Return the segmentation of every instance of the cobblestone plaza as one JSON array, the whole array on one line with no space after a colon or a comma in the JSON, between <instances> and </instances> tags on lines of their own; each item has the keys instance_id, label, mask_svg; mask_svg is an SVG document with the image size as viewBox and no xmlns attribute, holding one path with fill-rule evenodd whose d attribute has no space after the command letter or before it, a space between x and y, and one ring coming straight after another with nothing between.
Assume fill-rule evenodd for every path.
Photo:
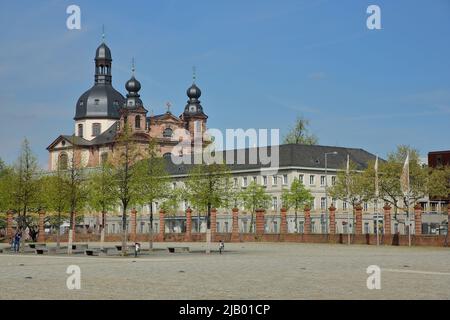
<instances>
[{"instance_id":1,"label":"cobblestone plaza","mask_svg":"<svg viewBox=\"0 0 450 320\"><path fill-rule=\"evenodd\" d=\"M190 253L168 253L167 247L181 245L168 243L155 243L155 250L151 255L145 254L137 258L113 256L99 257L55 255L38 256L34 254L14 255L5 250L0 256L0 282L1 286L0 299L450 299L450 249L444 248L404 247L278 243L236 243L226 244L226 253L221 255L216 250L209 255L204 254L205 243L182 243L190 248ZM68 265L78 265L81 270L81 290L68 290L66 283L69 276L66 272ZM369 275L365 272L370 264L381 267L381 290L369 290L366 283ZM213 243L213 250L218 246Z\"/></svg>"}]
</instances>

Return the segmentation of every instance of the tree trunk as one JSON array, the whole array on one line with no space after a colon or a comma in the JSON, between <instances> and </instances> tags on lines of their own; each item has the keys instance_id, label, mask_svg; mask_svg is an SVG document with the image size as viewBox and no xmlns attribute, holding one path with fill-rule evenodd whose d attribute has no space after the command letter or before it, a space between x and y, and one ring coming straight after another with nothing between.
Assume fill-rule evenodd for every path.
<instances>
[{"instance_id":1,"label":"tree trunk","mask_svg":"<svg viewBox=\"0 0 450 320\"><path fill-rule=\"evenodd\" d=\"M126 249L127 241L127 228L126 224L127 220L126 213L126 206L123 206L122 219L122 256L126 256L127 254L127 247Z\"/></svg>"},{"instance_id":2,"label":"tree trunk","mask_svg":"<svg viewBox=\"0 0 450 320\"><path fill-rule=\"evenodd\" d=\"M150 217L149 234L149 252L153 251L153 206L152 204L154 203L150 203Z\"/></svg>"},{"instance_id":3,"label":"tree trunk","mask_svg":"<svg viewBox=\"0 0 450 320\"><path fill-rule=\"evenodd\" d=\"M207 222L206 241L206 254L210 254L211 238L211 203L208 203L207 210Z\"/></svg>"},{"instance_id":4,"label":"tree trunk","mask_svg":"<svg viewBox=\"0 0 450 320\"><path fill-rule=\"evenodd\" d=\"M298 222L298 217L297 208L295 208L295 227L296 231L294 232L299 233Z\"/></svg>"},{"instance_id":5,"label":"tree trunk","mask_svg":"<svg viewBox=\"0 0 450 320\"><path fill-rule=\"evenodd\" d=\"M61 212L58 212L57 229L57 235L56 240L57 238L57 248L60 249L60 234L61 218Z\"/></svg>"},{"instance_id":6,"label":"tree trunk","mask_svg":"<svg viewBox=\"0 0 450 320\"><path fill-rule=\"evenodd\" d=\"M70 224L68 238L68 252L67 250L68 255L71 255L72 253L73 238L74 224L74 213L75 212L71 211L70 218Z\"/></svg>"},{"instance_id":7,"label":"tree trunk","mask_svg":"<svg viewBox=\"0 0 450 320\"><path fill-rule=\"evenodd\" d=\"M102 211L102 214L100 226L100 241L101 243L100 246L102 250L104 247L105 229L106 216L106 212L104 211Z\"/></svg>"}]
</instances>

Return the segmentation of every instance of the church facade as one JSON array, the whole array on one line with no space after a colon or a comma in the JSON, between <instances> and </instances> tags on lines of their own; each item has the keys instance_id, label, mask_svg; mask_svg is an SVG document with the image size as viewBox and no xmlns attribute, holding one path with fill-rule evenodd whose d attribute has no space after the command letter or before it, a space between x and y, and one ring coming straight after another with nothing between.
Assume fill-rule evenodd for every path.
<instances>
[{"instance_id":1,"label":"church facade","mask_svg":"<svg viewBox=\"0 0 450 320\"><path fill-rule=\"evenodd\" d=\"M82 167L95 167L108 158L115 151L118 137L121 131L127 124L133 138L138 144L147 145L151 138L157 142L157 151L162 155L170 154L175 146L183 139L183 135L175 134L180 131L194 142L194 136L202 139L201 144L203 144L203 135L206 130L206 124L208 117L203 111L200 101L201 91L194 82L187 90L188 101L181 116L176 116L168 109L166 113L158 115L148 115L148 111L140 97L141 83L134 77L134 65L131 78L124 86L128 93L124 96L112 86L112 54L108 46L104 42L96 49L95 64L95 75L94 84L91 88L81 95L76 104L74 122L74 133L67 135L61 134L46 148L49 152L48 169L53 172L58 168L67 169L74 156ZM189 148L183 148L182 152L189 152Z\"/></svg>"}]
</instances>

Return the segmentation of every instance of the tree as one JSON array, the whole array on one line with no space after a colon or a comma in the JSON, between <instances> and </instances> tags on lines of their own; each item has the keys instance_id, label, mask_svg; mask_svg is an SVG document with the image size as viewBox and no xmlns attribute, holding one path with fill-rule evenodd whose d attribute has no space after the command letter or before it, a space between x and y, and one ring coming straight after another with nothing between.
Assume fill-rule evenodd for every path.
<instances>
[{"instance_id":1,"label":"tree","mask_svg":"<svg viewBox=\"0 0 450 320\"><path fill-rule=\"evenodd\" d=\"M302 116L298 116L295 123L294 127L290 131L284 138L283 143L288 144L299 144L316 145L318 142L318 138L313 134L309 134L308 125L309 127L309 120L308 120Z\"/></svg>"},{"instance_id":2,"label":"tree","mask_svg":"<svg viewBox=\"0 0 450 320\"><path fill-rule=\"evenodd\" d=\"M306 204L310 203L313 199L313 197L308 189L306 189L302 182L295 178L291 185L290 189L283 189L282 194L282 201L283 205L286 209L293 208L295 211L295 229L298 233L298 210L302 208Z\"/></svg>"},{"instance_id":3,"label":"tree","mask_svg":"<svg viewBox=\"0 0 450 320\"><path fill-rule=\"evenodd\" d=\"M75 230L75 216L76 212L82 209L86 203L87 197L86 183L84 175L84 171L82 167L81 158L81 154L80 150L76 146L76 136L72 135L71 139L72 147L72 156L70 160L69 166L67 170L67 178L68 182L67 187L67 195L69 199L70 224L69 231L68 254L72 254L72 247L73 237Z\"/></svg>"},{"instance_id":4,"label":"tree","mask_svg":"<svg viewBox=\"0 0 450 320\"><path fill-rule=\"evenodd\" d=\"M69 188L69 182L66 173L61 170L58 165L56 172L52 175L44 176L40 179L40 184L41 188L40 193L41 203L41 207L47 211L48 221L54 227L56 227L57 233L57 247L60 248L60 230L62 218L68 218L67 212L69 212L70 204L68 192ZM53 217L52 212L57 215Z\"/></svg>"},{"instance_id":5,"label":"tree","mask_svg":"<svg viewBox=\"0 0 450 320\"><path fill-rule=\"evenodd\" d=\"M148 204L150 209L149 240L149 250L152 251L153 247L153 204L158 200L163 199L169 187L167 178L168 174L165 168L165 162L163 158L159 156L156 149L157 145L155 138L150 138L150 140L145 158L136 165L137 175L137 184L139 188L139 196L137 202L143 206Z\"/></svg>"},{"instance_id":6,"label":"tree","mask_svg":"<svg viewBox=\"0 0 450 320\"><path fill-rule=\"evenodd\" d=\"M244 189L240 192L239 196L245 209L251 211L251 217L250 232L253 232L254 215L257 209L267 209L269 206L271 198L266 192L264 187L260 185L253 181L248 185L248 187Z\"/></svg>"},{"instance_id":7,"label":"tree","mask_svg":"<svg viewBox=\"0 0 450 320\"><path fill-rule=\"evenodd\" d=\"M206 253L210 254L211 232L211 222L210 220L212 207L219 208L225 206L229 200L231 187L231 182L229 170L226 165L214 163L215 164L205 164L195 165L189 173L188 179L186 181L186 188L189 200L198 208L205 208L207 212L207 231L206 240L207 246Z\"/></svg>"},{"instance_id":8,"label":"tree","mask_svg":"<svg viewBox=\"0 0 450 320\"><path fill-rule=\"evenodd\" d=\"M334 198L339 199L350 204L352 206L353 218L355 214L355 208L365 201L372 199L375 192L374 178L369 178L365 171L357 169L357 166L354 162L350 161L348 174L345 168L343 168L337 173L335 185L329 189L329 194Z\"/></svg>"},{"instance_id":9,"label":"tree","mask_svg":"<svg viewBox=\"0 0 450 320\"><path fill-rule=\"evenodd\" d=\"M107 161L102 161L100 167L96 170L90 173L88 177L88 202L91 208L101 213L100 233L101 235L101 247L103 247L106 218L108 211L113 210L117 203L117 189L114 180L114 171L112 165Z\"/></svg>"},{"instance_id":10,"label":"tree","mask_svg":"<svg viewBox=\"0 0 450 320\"><path fill-rule=\"evenodd\" d=\"M114 173L114 185L117 190L117 198L120 202L122 206L122 254L127 255L126 243L127 245L127 211L129 207L138 201L140 189L139 184L140 180L139 175L139 171L134 164L142 158L140 151L129 126L126 122L117 139L116 150L113 156L112 162Z\"/></svg>"},{"instance_id":11,"label":"tree","mask_svg":"<svg viewBox=\"0 0 450 320\"><path fill-rule=\"evenodd\" d=\"M12 202L11 206L16 214L17 212L17 219L18 229L22 230L30 225L31 217L28 217L28 213L38 210L37 205L39 192L38 177L39 170L36 157L32 152L29 143L27 139L25 139L22 144L20 155L14 166L9 187L11 188L12 194ZM23 236L21 241L26 240Z\"/></svg>"}]
</instances>

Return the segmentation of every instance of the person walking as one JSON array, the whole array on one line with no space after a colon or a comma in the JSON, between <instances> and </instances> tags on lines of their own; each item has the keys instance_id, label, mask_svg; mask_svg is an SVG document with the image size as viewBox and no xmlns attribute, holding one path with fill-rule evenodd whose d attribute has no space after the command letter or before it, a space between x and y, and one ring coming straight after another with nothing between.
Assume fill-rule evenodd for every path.
<instances>
[{"instance_id":1,"label":"person walking","mask_svg":"<svg viewBox=\"0 0 450 320\"><path fill-rule=\"evenodd\" d=\"M21 231L19 230L18 229L14 237L14 252L17 253L19 252L20 246L20 242L22 235Z\"/></svg>"},{"instance_id":2,"label":"person walking","mask_svg":"<svg viewBox=\"0 0 450 320\"><path fill-rule=\"evenodd\" d=\"M220 239L219 246L219 252L221 255L224 250L224 242L221 240Z\"/></svg>"}]
</instances>

